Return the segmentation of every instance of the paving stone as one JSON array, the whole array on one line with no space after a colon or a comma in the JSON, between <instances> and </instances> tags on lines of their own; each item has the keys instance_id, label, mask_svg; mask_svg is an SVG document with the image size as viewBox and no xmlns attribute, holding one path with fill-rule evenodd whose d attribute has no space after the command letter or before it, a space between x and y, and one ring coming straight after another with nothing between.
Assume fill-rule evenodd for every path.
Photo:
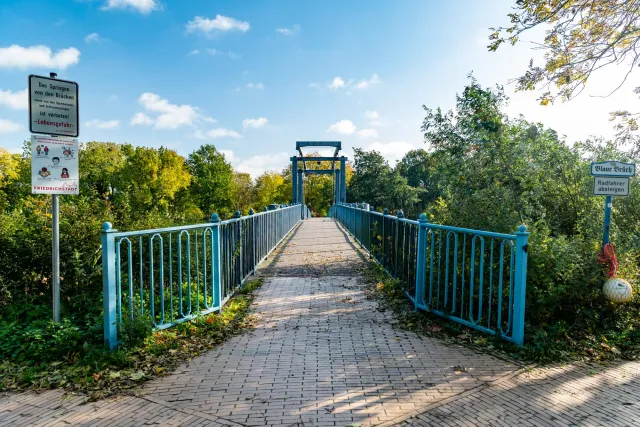
<instances>
[{"instance_id":1,"label":"paving stone","mask_svg":"<svg viewBox=\"0 0 640 427\"><path fill-rule=\"evenodd\" d=\"M457 346L448 346L440 341L393 329L390 314L377 311L375 302L365 299L364 285L360 272L364 269L366 260L348 236L330 219L313 219L304 222L285 245L272 256L257 273L268 278L256 297L254 309L258 324L255 330L234 338L170 376L147 385L147 393L152 396L168 382L182 381L189 384L199 384L197 396L205 396L207 387L211 389L211 398L221 399L214 415L228 419L243 416L255 423L256 415L261 415L265 425L281 425L280 419L294 426L294 421L341 425L357 421L366 425L380 417L388 419L387 410L398 414L409 413L422 405L450 396L456 390L468 390L485 383L488 371L496 378L518 369L516 365ZM195 390L182 389L174 402L179 407L194 408ZM471 372L462 377L452 375L451 367L458 365L471 366L474 361L481 367L477 375ZM250 405L236 406L236 400L246 400ZM203 382L202 369L207 370L207 381ZM430 390L435 394L428 399L424 391ZM213 412L201 407L202 412Z\"/></svg>"},{"instance_id":2,"label":"paving stone","mask_svg":"<svg viewBox=\"0 0 640 427\"><path fill-rule=\"evenodd\" d=\"M256 328L180 367L172 374L146 384L143 397L119 397L89 404L79 395L66 396L60 391L0 395L0 426L138 426L142 425L183 426L341 426L358 421L363 426L580 426L625 426L640 425L640 362L626 362L600 368L578 365L534 369L518 374L518 365L442 341L391 328L391 313L377 311L375 302L366 299L361 275L366 259L348 235L330 219L306 220L264 264L258 273L267 279L257 294L254 309L258 322ZM461 364L470 370L458 374L451 369Z\"/></svg>"}]
</instances>

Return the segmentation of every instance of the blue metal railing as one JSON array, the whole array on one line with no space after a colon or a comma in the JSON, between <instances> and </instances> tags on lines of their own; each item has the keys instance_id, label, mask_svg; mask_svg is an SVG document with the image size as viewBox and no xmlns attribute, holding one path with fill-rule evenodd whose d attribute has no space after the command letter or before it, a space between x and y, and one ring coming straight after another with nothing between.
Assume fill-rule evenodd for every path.
<instances>
[{"instance_id":1,"label":"blue metal railing","mask_svg":"<svg viewBox=\"0 0 640 427\"><path fill-rule=\"evenodd\" d=\"M233 219L222 221L214 213L210 223L139 231L119 232L113 229L110 223L104 223L102 233L102 250L104 310L104 339L108 348L113 349L118 345L118 327L125 322L146 316L155 329L164 329L201 315L220 310L247 278L254 273L257 267L293 229L301 220L308 217L309 211L305 205L271 205L267 211L242 217L238 211Z\"/></svg>"},{"instance_id":2,"label":"blue metal railing","mask_svg":"<svg viewBox=\"0 0 640 427\"><path fill-rule=\"evenodd\" d=\"M497 335L521 345L524 339L524 325L528 239L529 234L523 224L514 235L440 225L427 222L424 213L418 221L406 220L401 211L395 216L363 209L357 205L338 204L332 207L331 215L343 225L355 239L387 272L407 285L406 293L414 302L416 309L426 310L481 331Z\"/></svg>"}]
</instances>

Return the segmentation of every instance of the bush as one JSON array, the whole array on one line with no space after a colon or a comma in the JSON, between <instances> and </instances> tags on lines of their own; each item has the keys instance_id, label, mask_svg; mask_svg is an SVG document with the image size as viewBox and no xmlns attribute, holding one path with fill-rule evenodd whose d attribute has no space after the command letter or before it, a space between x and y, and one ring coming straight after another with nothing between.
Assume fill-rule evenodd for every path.
<instances>
[{"instance_id":1,"label":"bush","mask_svg":"<svg viewBox=\"0 0 640 427\"><path fill-rule=\"evenodd\" d=\"M640 159L616 143L596 138L569 146L553 130L521 118L511 119L503 113L506 98L501 88L482 88L473 78L457 98L456 109L448 112L427 108L422 130L431 151L418 150L408 153L396 169L411 183L421 185L420 202L381 206L394 210L402 208L408 218L415 218L425 204L429 222L511 234L523 222L531 233L529 242L525 337L530 356L538 360L575 356L603 357L603 348L608 357L617 357L622 352L631 356L640 336L640 300L636 297L629 303L614 306L603 297L601 289L606 278L603 266L595 259L602 246L603 198L592 196L593 179L590 175L590 163L594 161L615 160L640 164ZM610 237L615 246L620 268L618 275L629 281L636 290L640 274L640 185L635 177L631 182L629 196L614 198ZM366 188L368 181L358 175L376 172L355 170L353 181ZM368 188L369 193L359 188L359 194L370 194L376 188ZM356 151L356 164L363 154Z\"/></svg>"}]
</instances>

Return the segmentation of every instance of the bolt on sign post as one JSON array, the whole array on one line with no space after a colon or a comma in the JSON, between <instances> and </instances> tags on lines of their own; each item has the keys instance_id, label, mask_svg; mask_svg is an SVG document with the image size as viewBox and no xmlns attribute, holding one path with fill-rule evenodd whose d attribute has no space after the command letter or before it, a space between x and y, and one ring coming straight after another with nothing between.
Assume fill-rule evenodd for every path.
<instances>
[{"instance_id":1,"label":"bolt on sign post","mask_svg":"<svg viewBox=\"0 0 640 427\"><path fill-rule=\"evenodd\" d=\"M626 163L615 161L606 161L604 162L595 162L591 163L591 174L594 178L593 195L606 196L605 201L603 236L603 246L609 243L609 236L612 204L614 196L629 196L629 187L630 177L635 176L636 170L636 165L632 163Z\"/></svg>"},{"instance_id":2,"label":"bolt on sign post","mask_svg":"<svg viewBox=\"0 0 640 427\"><path fill-rule=\"evenodd\" d=\"M79 127L78 83L56 79L56 73L50 73L50 77L30 75L28 79L29 89L29 128L32 134L43 134L47 136L31 135L32 194L52 194L52 276L53 298L53 319L56 323L60 321L60 275L59 244L59 194L77 195L79 191L78 143Z\"/></svg>"}]
</instances>

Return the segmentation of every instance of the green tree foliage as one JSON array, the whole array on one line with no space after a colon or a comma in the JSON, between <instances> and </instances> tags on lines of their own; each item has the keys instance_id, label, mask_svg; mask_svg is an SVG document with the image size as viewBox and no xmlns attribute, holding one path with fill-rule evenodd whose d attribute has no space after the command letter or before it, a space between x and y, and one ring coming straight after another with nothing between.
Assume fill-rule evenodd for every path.
<instances>
[{"instance_id":1,"label":"green tree foliage","mask_svg":"<svg viewBox=\"0 0 640 427\"><path fill-rule=\"evenodd\" d=\"M256 180L254 191L254 205L260 210L272 203L277 203L279 204L291 202L291 194L286 194L283 190L285 186L285 181L282 175L272 171L268 171L259 176Z\"/></svg>"},{"instance_id":2,"label":"green tree foliage","mask_svg":"<svg viewBox=\"0 0 640 427\"><path fill-rule=\"evenodd\" d=\"M399 175L406 178L408 185L414 188L419 188L422 190L418 195L420 200L416 205L417 211L424 212L428 204L438 198L440 195L437 170L437 159L435 155L422 149L410 150L396 166ZM410 212L414 214L418 212Z\"/></svg>"},{"instance_id":3,"label":"green tree foliage","mask_svg":"<svg viewBox=\"0 0 640 427\"><path fill-rule=\"evenodd\" d=\"M375 208L404 209L411 212L413 207L419 200L418 194L423 191L419 188L410 186L406 177L401 174L399 170L393 169L378 151L366 151L359 148L354 148L354 171L348 187L348 199L352 201L365 202L372 204Z\"/></svg>"},{"instance_id":4,"label":"green tree foliage","mask_svg":"<svg viewBox=\"0 0 640 427\"><path fill-rule=\"evenodd\" d=\"M204 145L188 156L187 163L194 181L191 186L190 197L206 215L211 215L214 211L223 216L229 216L233 211L234 205L233 201L234 179L233 170L230 164L226 160L223 154L216 150L213 145Z\"/></svg>"},{"instance_id":5,"label":"green tree foliage","mask_svg":"<svg viewBox=\"0 0 640 427\"><path fill-rule=\"evenodd\" d=\"M80 169L80 182L83 187L83 191L95 192L96 195L106 200L114 194L114 191L120 190L118 179L122 179L122 171L125 166L127 160L127 156L122 145L114 143L88 142L83 147L79 154L79 163L83 165Z\"/></svg>"},{"instance_id":6,"label":"green tree foliage","mask_svg":"<svg viewBox=\"0 0 640 427\"><path fill-rule=\"evenodd\" d=\"M233 191L234 209L240 211L244 214L248 214L249 209L253 206L253 182L249 174L245 173L234 172L232 181Z\"/></svg>"},{"instance_id":7,"label":"green tree foliage","mask_svg":"<svg viewBox=\"0 0 640 427\"><path fill-rule=\"evenodd\" d=\"M3 148L0 148L0 210L6 208L6 205L12 200L16 198L15 194L10 194L19 189L14 185L21 175L23 175L27 172L23 163L21 160L19 155L11 154Z\"/></svg>"},{"instance_id":8,"label":"green tree foliage","mask_svg":"<svg viewBox=\"0 0 640 427\"><path fill-rule=\"evenodd\" d=\"M552 130L541 125L528 122L523 118L510 119L502 112L506 99L501 88L483 88L473 79L457 99L456 108L446 113L426 108L427 113L423 125L425 141L432 146L440 196L428 206L430 220L437 223L510 233L522 222L531 229L527 291L527 336L547 351L572 339L589 339L596 333L619 342L640 339L638 334L640 305L637 301L618 307L605 301L601 292L604 276L601 267L595 259L601 245L603 198L591 196L593 181L589 174L589 162L606 160L639 161L609 142L597 140L569 146ZM619 274L634 283L638 278L640 230L637 219L640 213L640 191L634 181L629 198L615 198L612 235L622 270Z\"/></svg>"}]
</instances>

